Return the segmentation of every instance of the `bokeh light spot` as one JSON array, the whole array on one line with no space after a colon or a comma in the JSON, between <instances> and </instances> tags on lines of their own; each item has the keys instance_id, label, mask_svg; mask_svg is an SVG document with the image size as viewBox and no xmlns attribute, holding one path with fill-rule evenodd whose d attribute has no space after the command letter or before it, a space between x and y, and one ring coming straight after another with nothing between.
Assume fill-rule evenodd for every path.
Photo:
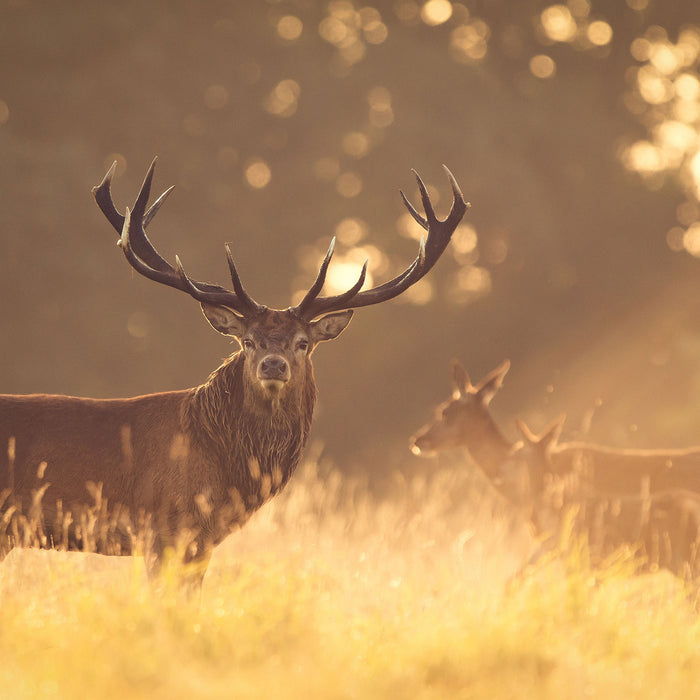
<instances>
[{"instance_id":1,"label":"bokeh light spot","mask_svg":"<svg viewBox=\"0 0 700 700\"><path fill-rule=\"evenodd\" d=\"M364 185L359 175L353 172L347 172L340 174L336 181L336 191L342 196L346 198L352 198L360 194Z\"/></svg>"},{"instance_id":2,"label":"bokeh light spot","mask_svg":"<svg viewBox=\"0 0 700 700\"><path fill-rule=\"evenodd\" d=\"M422 228L413 218L408 212L404 212L397 218L396 227L400 235L417 241L426 235L425 229Z\"/></svg>"},{"instance_id":3,"label":"bokeh light spot","mask_svg":"<svg viewBox=\"0 0 700 700\"><path fill-rule=\"evenodd\" d=\"M658 105L668 101L673 95L673 85L669 79L660 75L656 69L651 65L641 66L637 73L637 80L639 92L644 101L653 105Z\"/></svg>"},{"instance_id":4,"label":"bokeh light spot","mask_svg":"<svg viewBox=\"0 0 700 700\"><path fill-rule=\"evenodd\" d=\"M460 224L453 234L451 241L454 251L462 255L472 253L476 248L478 240L477 234L474 228L468 224Z\"/></svg>"},{"instance_id":5,"label":"bokeh light spot","mask_svg":"<svg viewBox=\"0 0 700 700\"><path fill-rule=\"evenodd\" d=\"M339 242L347 246L355 246L367 235L367 225L363 220L353 217L349 217L340 221L335 228L335 235Z\"/></svg>"},{"instance_id":6,"label":"bokeh light spot","mask_svg":"<svg viewBox=\"0 0 700 700\"><path fill-rule=\"evenodd\" d=\"M392 103L390 90L382 86L375 86L369 90L367 98L371 109L376 110L383 110L391 107Z\"/></svg>"},{"instance_id":7,"label":"bokeh light spot","mask_svg":"<svg viewBox=\"0 0 700 700\"><path fill-rule=\"evenodd\" d=\"M655 145L646 140L639 140L623 152L623 162L628 169L634 171L642 173L654 173L663 168L664 164L661 152Z\"/></svg>"},{"instance_id":8,"label":"bokeh light spot","mask_svg":"<svg viewBox=\"0 0 700 700\"><path fill-rule=\"evenodd\" d=\"M251 162L245 169L245 178L249 185L255 189L261 189L267 186L271 179L271 171L269 165L263 160L259 159Z\"/></svg>"},{"instance_id":9,"label":"bokeh light spot","mask_svg":"<svg viewBox=\"0 0 700 700\"><path fill-rule=\"evenodd\" d=\"M264 104L265 110L276 116L285 118L293 115L297 112L298 103L301 93L301 89L299 83L292 79L286 79L279 82L266 98Z\"/></svg>"},{"instance_id":10,"label":"bokeh light spot","mask_svg":"<svg viewBox=\"0 0 700 700\"><path fill-rule=\"evenodd\" d=\"M577 31L577 24L570 10L566 5L557 4L549 7L542 11L540 18L541 24L547 37L552 41L561 42L570 42L575 38Z\"/></svg>"},{"instance_id":11,"label":"bokeh light spot","mask_svg":"<svg viewBox=\"0 0 700 700\"><path fill-rule=\"evenodd\" d=\"M452 15L453 11L452 3L448 0L427 0L421 9L420 16L424 23L430 26L437 26L448 21Z\"/></svg>"},{"instance_id":12,"label":"bokeh light spot","mask_svg":"<svg viewBox=\"0 0 700 700\"><path fill-rule=\"evenodd\" d=\"M349 29L345 23L339 18L335 16L327 16L319 23L319 34L324 40L338 46L349 36Z\"/></svg>"},{"instance_id":13,"label":"bokeh light spot","mask_svg":"<svg viewBox=\"0 0 700 700\"><path fill-rule=\"evenodd\" d=\"M378 128L383 128L387 127L393 123L394 117L391 94L388 89L382 86L375 86L369 90L367 98L370 107L369 120L371 125Z\"/></svg>"},{"instance_id":14,"label":"bokeh light spot","mask_svg":"<svg viewBox=\"0 0 700 700\"><path fill-rule=\"evenodd\" d=\"M536 77L542 79L547 79L554 76L556 69L556 64L552 58L544 54L540 54L532 57L529 63L529 67L532 74Z\"/></svg>"},{"instance_id":15,"label":"bokeh light spot","mask_svg":"<svg viewBox=\"0 0 700 700\"><path fill-rule=\"evenodd\" d=\"M685 232L682 239L683 247L687 252L696 257L700 257L700 221L690 226Z\"/></svg>"},{"instance_id":16,"label":"bokeh light spot","mask_svg":"<svg viewBox=\"0 0 700 700\"><path fill-rule=\"evenodd\" d=\"M593 21L593 22L587 27L586 34L591 43L597 46L605 46L612 40L613 32L611 25L601 20Z\"/></svg>"},{"instance_id":17,"label":"bokeh light spot","mask_svg":"<svg viewBox=\"0 0 700 700\"><path fill-rule=\"evenodd\" d=\"M700 199L700 149L691 158L688 165L691 177L694 184L694 194L696 199Z\"/></svg>"},{"instance_id":18,"label":"bokeh light spot","mask_svg":"<svg viewBox=\"0 0 700 700\"><path fill-rule=\"evenodd\" d=\"M345 153L355 158L360 158L366 156L369 151L370 142L368 136L361 132L350 132L342 137L342 148Z\"/></svg>"},{"instance_id":19,"label":"bokeh light spot","mask_svg":"<svg viewBox=\"0 0 700 700\"><path fill-rule=\"evenodd\" d=\"M700 96L700 81L697 76L689 73L683 73L675 79L673 84L676 95L679 98L686 101L692 101L697 100Z\"/></svg>"},{"instance_id":20,"label":"bokeh light spot","mask_svg":"<svg viewBox=\"0 0 700 700\"><path fill-rule=\"evenodd\" d=\"M382 43L388 38L388 28L381 20L374 20L376 21L368 22L363 28L364 36L366 41L371 44L377 45Z\"/></svg>"},{"instance_id":21,"label":"bokeh light spot","mask_svg":"<svg viewBox=\"0 0 700 700\"><path fill-rule=\"evenodd\" d=\"M293 15L285 15L278 20L276 27L278 35L283 39L287 41L295 41L301 36L303 29L303 22L297 17Z\"/></svg>"},{"instance_id":22,"label":"bokeh light spot","mask_svg":"<svg viewBox=\"0 0 700 700\"><path fill-rule=\"evenodd\" d=\"M481 20L475 20L458 26L451 32L449 49L452 59L460 63L468 63L480 61L484 58L487 52L490 31L487 25Z\"/></svg>"},{"instance_id":23,"label":"bokeh light spot","mask_svg":"<svg viewBox=\"0 0 700 700\"><path fill-rule=\"evenodd\" d=\"M649 59L652 65L661 73L665 75L669 75L676 71L679 65L679 57L673 47L665 42L656 42L651 45L649 53Z\"/></svg>"},{"instance_id":24,"label":"bokeh light spot","mask_svg":"<svg viewBox=\"0 0 700 700\"><path fill-rule=\"evenodd\" d=\"M632 41L630 48L630 52L634 59L641 62L647 60L648 58L651 47L651 43L646 37L638 37Z\"/></svg>"}]
</instances>

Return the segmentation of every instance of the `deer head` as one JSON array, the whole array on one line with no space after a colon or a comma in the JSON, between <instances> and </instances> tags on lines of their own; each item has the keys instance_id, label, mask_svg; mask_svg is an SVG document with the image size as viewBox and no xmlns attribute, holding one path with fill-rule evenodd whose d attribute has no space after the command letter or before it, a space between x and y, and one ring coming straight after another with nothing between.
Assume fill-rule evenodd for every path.
<instances>
[{"instance_id":1,"label":"deer head","mask_svg":"<svg viewBox=\"0 0 700 700\"><path fill-rule=\"evenodd\" d=\"M153 159L132 210L127 207L124 216L117 211L111 198L111 184L116 162L108 171L100 185L92 190L99 208L119 235L119 244L129 264L144 277L184 292L198 301L207 320L216 331L238 339L245 359L244 370L246 388L276 405L288 395L299 391L305 375L310 373L310 355L319 342L334 339L347 327L355 308L381 303L397 296L421 279L435 265L468 207L454 177L445 167L454 194L450 213L443 222L437 219L423 182L415 172L425 213L422 217L401 193L404 203L413 217L429 234L421 241L417 257L404 271L389 281L374 288L362 290L366 275L367 261L363 266L356 283L344 293L330 296L320 296L333 253L335 238L331 243L314 282L299 304L283 310L271 309L254 301L245 290L235 265L230 246L226 243L226 254L233 290L192 279L187 275L177 255L174 267L159 254L148 239L145 230L172 189L167 190L147 209L156 159Z\"/></svg>"},{"instance_id":2,"label":"deer head","mask_svg":"<svg viewBox=\"0 0 700 700\"><path fill-rule=\"evenodd\" d=\"M416 454L427 454L455 448L466 448L478 464L488 473L496 474L501 461L507 457L513 447L500 432L489 411L489 404L502 385L511 363L507 360L485 376L477 385L472 384L466 370L458 360L452 360L451 372L454 391L451 398L436 408L434 420L422 427L411 439L411 450Z\"/></svg>"}]
</instances>

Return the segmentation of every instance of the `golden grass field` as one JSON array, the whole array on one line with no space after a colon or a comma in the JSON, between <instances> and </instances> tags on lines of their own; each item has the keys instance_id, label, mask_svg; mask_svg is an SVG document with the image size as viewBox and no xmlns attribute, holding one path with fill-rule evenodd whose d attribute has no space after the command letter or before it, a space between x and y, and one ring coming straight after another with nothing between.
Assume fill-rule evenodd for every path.
<instances>
[{"instance_id":1,"label":"golden grass field","mask_svg":"<svg viewBox=\"0 0 700 700\"><path fill-rule=\"evenodd\" d=\"M584 545L569 547L566 555L553 556L516 576L530 540L512 523L481 481L462 466L406 481L398 476L388 499L375 498L361 483L351 483L310 460L282 493L218 548L204 582L201 598L183 593L174 564L156 582L147 582L139 559L14 549L0 567L0 698L70 698L404 698L700 698L700 624L693 587L666 573L636 574L633 554L623 552L595 570L587 563Z\"/></svg>"}]
</instances>

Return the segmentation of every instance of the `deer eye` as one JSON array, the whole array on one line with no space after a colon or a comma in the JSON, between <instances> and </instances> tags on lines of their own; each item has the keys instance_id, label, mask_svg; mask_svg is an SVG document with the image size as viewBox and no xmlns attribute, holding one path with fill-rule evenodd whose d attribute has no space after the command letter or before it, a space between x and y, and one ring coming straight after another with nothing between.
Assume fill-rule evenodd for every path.
<instances>
[{"instance_id":1,"label":"deer eye","mask_svg":"<svg viewBox=\"0 0 700 700\"><path fill-rule=\"evenodd\" d=\"M297 344L297 349L303 352L305 352L308 350L309 344L307 340L299 340Z\"/></svg>"},{"instance_id":2,"label":"deer eye","mask_svg":"<svg viewBox=\"0 0 700 700\"><path fill-rule=\"evenodd\" d=\"M255 349L255 343L249 338L245 338L243 341L243 348L246 350L251 350L251 351Z\"/></svg>"}]
</instances>

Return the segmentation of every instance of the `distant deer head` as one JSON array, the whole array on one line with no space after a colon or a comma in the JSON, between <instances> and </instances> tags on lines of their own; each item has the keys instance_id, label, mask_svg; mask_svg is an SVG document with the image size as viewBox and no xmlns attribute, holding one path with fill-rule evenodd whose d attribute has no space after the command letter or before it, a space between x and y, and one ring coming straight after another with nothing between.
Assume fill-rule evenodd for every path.
<instances>
[{"instance_id":1,"label":"distant deer head","mask_svg":"<svg viewBox=\"0 0 700 700\"><path fill-rule=\"evenodd\" d=\"M482 469L491 476L498 476L502 462L512 453L513 445L504 437L490 414L489 404L502 385L504 378L510 367L510 362L505 360L474 386L463 366L458 360L452 360L451 373L454 391L451 398L436 408L434 420L423 426L411 439L411 450L416 454L428 454L456 448L466 449Z\"/></svg>"}]
</instances>

